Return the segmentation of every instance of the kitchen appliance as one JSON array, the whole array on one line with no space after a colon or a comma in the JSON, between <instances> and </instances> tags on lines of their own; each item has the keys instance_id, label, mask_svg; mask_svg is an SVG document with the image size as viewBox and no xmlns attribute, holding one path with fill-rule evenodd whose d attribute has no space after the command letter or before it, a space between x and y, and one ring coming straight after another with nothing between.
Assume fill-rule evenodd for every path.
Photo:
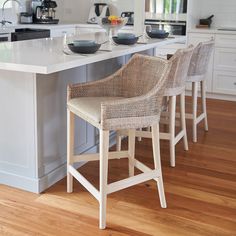
<instances>
[{"instance_id":1,"label":"kitchen appliance","mask_svg":"<svg viewBox=\"0 0 236 236\"><path fill-rule=\"evenodd\" d=\"M86 22L93 24L97 24L98 22L98 17L102 17L101 18L105 17L110 16L110 11L108 5L104 3L95 3L91 8L89 14L88 21Z\"/></svg>"},{"instance_id":2,"label":"kitchen appliance","mask_svg":"<svg viewBox=\"0 0 236 236\"><path fill-rule=\"evenodd\" d=\"M30 13L25 12L21 12L20 15L20 23L23 24L31 24L33 21L33 15Z\"/></svg>"},{"instance_id":3,"label":"kitchen appliance","mask_svg":"<svg viewBox=\"0 0 236 236\"><path fill-rule=\"evenodd\" d=\"M59 21L60 20L55 18L56 14L56 12L55 8L57 7L57 3L54 1L50 0L34 1L36 0L32 1L33 20L33 23L40 24L58 24Z\"/></svg>"},{"instance_id":4,"label":"kitchen appliance","mask_svg":"<svg viewBox=\"0 0 236 236\"><path fill-rule=\"evenodd\" d=\"M134 25L134 12L122 12L121 15L121 17L127 17L128 19L128 21L126 25Z\"/></svg>"},{"instance_id":5,"label":"kitchen appliance","mask_svg":"<svg viewBox=\"0 0 236 236\"><path fill-rule=\"evenodd\" d=\"M3 42L7 42L11 40L11 33L7 32L1 32L0 30L0 43Z\"/></svg>"},{"instance_id":6,"label":"kitchen appliance","mask_svg":"<svg viewBox=\"0 0 236 236\"><path fill-rule=\"evenodd\" d=\"M200 25L208 25L206 26L210 27L212 23L212 19L214 16L215 15L211 15L211 16L205 19L200 19L199 21Z\"/></svg>"},{"instance_id":7,"label":"kitchen appliance","mask_svg":"<svg viewBox=\"0 0 236 236\"><path fill-rule=\"evenodd\" d=\"M35 39L46 38L50 37L50 30L46 29L36 29L28 28L25 28L21 29L15 29L15 32L11 33L11 41L17 41L28 40Z\"/></svg>"},{"instance_id":8,"label":"kitchen appliance","mask_svg":"<svg viewBox=\"0 0 236 236\"><path fill-rule=\"evenodd\" d=\"M186 31L187 5L188 1L186 0L146 0L145 11L146 9L146 19L145 24L147 25L151 25L153 29L157 29L164 30L168 32L173 35L186 35Z\"/></svg>"},{"instance_id":9,"label":"kitchen appliance","mask_svg":"<svg viewBox=\"0 0 236 236\"><path fill-rule=\"evenodd\" d=\"M186 35L186 21L178 21L162 20L148 19L146 20L145 21L145 25L151 25L153 29L155 29L164 30L168 32L172 35Z\"/></svg>"}]
</instances>

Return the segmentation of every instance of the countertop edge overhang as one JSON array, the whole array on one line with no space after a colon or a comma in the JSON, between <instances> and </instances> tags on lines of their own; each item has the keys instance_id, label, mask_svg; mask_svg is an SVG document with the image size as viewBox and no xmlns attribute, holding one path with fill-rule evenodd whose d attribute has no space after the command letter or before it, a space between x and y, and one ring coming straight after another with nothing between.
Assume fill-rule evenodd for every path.
<instances>
[{"instance_id":1,"label":"countertop edge overhang","mask_svg":"<svg viewBox=\"0 0 236 236\"><path fill-rule=\"evenodd\" d=\"M22 63L8 62L0 62L0 70L16 71L30 73L45 74L49 74L53 73L86 65L101 61L102 61L139 52L157 47L174 43L185 43L187 37L183 36L177 36L177 37L164 40L156 40L152 39L146 44L138 44L131 46L123 46L125 45L115 46L114 50L110 52L102 51L98 51L97 53L86 56L78 55L64 55L61 49L60 56L67 57L71 60L62 62L48 63L45 59L45 64L39 65L33 63L27 64L23 62ZM37 57L32 51L32 58ZM19 44L22 42L14 42Z\"/></svg>"}]
</instances>

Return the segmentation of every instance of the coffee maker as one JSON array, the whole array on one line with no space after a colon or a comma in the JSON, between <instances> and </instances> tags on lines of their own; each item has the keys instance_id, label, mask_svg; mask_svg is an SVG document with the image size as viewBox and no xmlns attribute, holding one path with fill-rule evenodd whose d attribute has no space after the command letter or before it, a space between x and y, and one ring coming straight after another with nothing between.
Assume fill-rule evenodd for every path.
<instances>
[{"instance_id":1,"label":"coffee maker","mask_svg":"<svg viewBox=\"0 0 236 236\"><path fill-rule=\"evenodd\" d=\"M105 17L110 15L110 11L108 5L105 3L95 3L90 9L89 15L87 23L93 24L97 24L98 22L98 17Z\"/></svg>"},{"instance_id":2,"label":"coffee maker","mask_svg":"<svg viewBox=\"0 0 236 236\"><path fill-rule=\"evenodd\" d=\"M58 24L59 21L60 20L55 18L56 12L55 8L57 7L57 3L55 1L49 0L33 0L32 3L33 19L33 23L38 24Z\"/></svg>"}]
</instances>

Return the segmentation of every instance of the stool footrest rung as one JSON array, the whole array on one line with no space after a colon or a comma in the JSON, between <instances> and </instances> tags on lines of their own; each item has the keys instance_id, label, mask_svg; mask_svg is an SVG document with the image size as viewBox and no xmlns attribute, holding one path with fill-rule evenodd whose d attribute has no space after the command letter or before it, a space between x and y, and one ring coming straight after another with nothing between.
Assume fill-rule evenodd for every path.
<instances>
[{"instance_id":1,"label":"stool footrest rung","mask_svg":"<svg viewBox=\"0 0 236 236\"><path fill-rule=\"evenodd\" d=\"M185 133L184 134L184 130L182 130L175 136L174 141L174 145L175 145L183 138Z\"/></svg>"},{"instance_id":2,"label":"stool footrest rung","mask_svg":"<svg viewBox=\"0 0 236 236\"><path fill-rule=\"evenodd\" d=\"M82 175L72 166L70 165L68 165L68 172L82 184L100 203L100 194L98 190Z\"/></svg>"},{"instance_id":3,"label":"stool footrest rung","mask_svg":"<svg viewBox=\"0 0 236 236\"><path fill-rule=\"evenodd\" d=\"M197 118L196 122L197 124L201 122L206 116L203 112L202 114L200 114Z\"/></svg>"},{"instance_id":4,"label":"stool footrest rung","mask_svg":"<svg viewBox=\"0 0 236 236\"><path fill-rule=\"evenodd\" d=\"M126 179L122 180L112 183L107 186L107 194L109 194L132 186L138 184L145 182L149 180L157 178L160 174L159 170L152 170L147 173L143 173L136 176L130 177Z\"/></svg>"},{"instance_id":5,"label":"stool footrest rung","mask_svg":"<svg viewBox=\"0 0 236 236\"><path fill-rule=\"evenodd\" d=\"M81 162L86 161L86 162L91 161L95 161L99 160L99 153L94 153L96 154L86 154L73 156L73 163L77 162ZM114 152L109 152L108 157L108 159L113 159L128 158L129 156L128 151L112 151Z\"/></svg>"},{"instance_id":6,"label":"stool footrest rung","mask_svg":"<svg viewBox=\"0 0 236 236\"><path fill-rule=\"evenodd\" d=\"M138 169L144 173L152 171L153 170L139 161L135 159L134 162L134 166ZM158 181L158 178L154 178L155 181Z\"/></svg>"}]
</instances>

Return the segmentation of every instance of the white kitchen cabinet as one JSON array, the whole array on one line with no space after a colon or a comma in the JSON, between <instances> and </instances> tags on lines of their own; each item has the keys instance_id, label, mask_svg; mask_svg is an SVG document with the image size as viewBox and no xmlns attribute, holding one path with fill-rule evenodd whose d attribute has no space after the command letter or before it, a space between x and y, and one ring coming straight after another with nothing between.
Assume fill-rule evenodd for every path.
<instances>
[{"instance_id":1,"label":"white kitchen cabinet","mask_svg":"<svg viewBox=\"0 0 236 236\"><path fill-rule=\"evenodd\" d=\"M205 31L203 29L201 34L198 29L197 31L192 30L192 31L188 33L188 45L191 44L195 45L200 42L209 40L214 39L215 41L215 45L214 49L208 70L207 77L207 91L211 96L222 99L226 99L235 100L236 90L236 34L231 33L226 31L223 33L215 30L211 30Z\"/></svg>"},{"instance_id":2,"label":"white kitchen cabinet","mask_svg":"<svg viewBox=\"0 0 236 236\"><path fill-rule=\"evenodd\" d=\"M236 48L236 35L221 34L217 34L215 40L215 47L220 48Z\"/></svg>"},{"instance_id":3,"label":"white kitchen cabinet","mask_svg":"<svg viewBox=\"0 0 236 236\"><path fill-rule=\"evenodd\" d=\"M227 71L221 71L215 70L214 75L213 91L216 93L221 93L231 95L236 95L236 74L235 72Z\"/></svg>"},{"instance_id":4,"label":"white kitchen cabinet","mask_svg":"<svg viewBox=\"0 0 236 236\"><path fill-rule=\"evenodd\" d=\"M188 46L189 45L193 44L192 45L196 46L198 43L211 40L211 39L215 39L215 35L213 34L208 34L192 33L188 33L187 42ZM213 80L213 68L214 58L214 54L213 52L209 63L208 70L206 76L206 82L207 92L212 92L213 86L212 88ZM187 90L191 90L192 89L191 84L192 83L188 83L187 86Z\"/></svg>"},{"instance_id":5,"label":"white kitchen cabinet","mask_svg":"<svg viewBox=\"0 0 236 236\"><path fill-rule=\"evenodd\" d=\"M218 34L220 35L216 35L215 53L214 58L215 56L214 65L214 71L213 88L213 92L218 93L220 93L230 95L236 95L236 35L232 34Z\"/></svg>"},{"instance_id":6,"label":"white kitchen cabinet","mask_svg":"<svg viewBox=\"0 0 236 236\"><path fill-rule=\"evenodd\" d=\"M216 48L215 53L215 62L214 64L215 70L219 70L234 71L236 72L236 45L235 48Z\"/></svg>"}]
</instances>

